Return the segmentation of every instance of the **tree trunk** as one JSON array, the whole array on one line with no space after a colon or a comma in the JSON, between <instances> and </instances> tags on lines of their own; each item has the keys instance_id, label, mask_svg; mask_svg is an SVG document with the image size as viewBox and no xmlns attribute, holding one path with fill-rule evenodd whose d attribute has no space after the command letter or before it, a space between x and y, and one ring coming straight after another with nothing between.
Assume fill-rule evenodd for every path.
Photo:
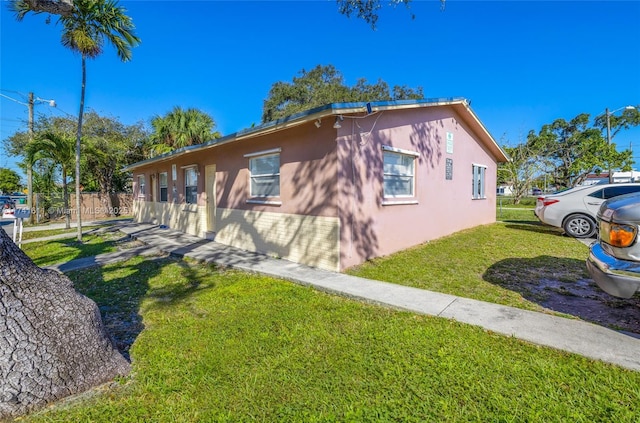
<instances>
[{"instance_id":1,"label":"tree trunk","mask_svg":"<svg viewBox=\"0 0 640 423\"><path fill-rule=\"evenodd\" d=\"M105 205L107 212L105 213L109 216L113 216L114 215L113 210L113 205L111 197L111 194L113 190L113 188L109 180L107 178L102 185L102 192L105 196L104 198L106 203Z\"/></svg>"},{"instance_id":2,"label":"tree trunk","mask_svg":"<svg viewBox=\"0 0 640 423\"><path fill-rule=\"evenodd\" d=\"M76 204L77 239L78 242L82 242L82 226L81 222L82 220L81 216L82 212L81 205L81 191L80 187L81 183L80 172L81 143L83 116L85 96L86 84L86 58L84 54L82 56L82 77L81 92L80 105L78 119L76 144L75 161L75 170Z\"/></svg>"},{"instance_id":3,"label":"tree trunk","mask_svg":"<svg viewBox=\"0 0 640 423\"><path fill-rule=\"evenodd\" d=\"M4 230L0 230L0 420L25 413L67 396L79 393L128 373L131 366L116 349L104 328L98 308L92 300L76 292L71 281L65 276L49 270L40 269L13 243Z\"/></svg>"},{"instance_id":4,"label":"tree trunk","mask_svg":"<svg viewBox=\"0 0 640 423\"><path fill-rule=\"evenodd\" d=\"M63 182L62 180L63 188L63 200L64 204L65 222L65 228L68 229L70 228L70 221L69 198L68 191L67 174L66 169L67 168L63 167L62 172Z\"/></svg>"}]
</instances>

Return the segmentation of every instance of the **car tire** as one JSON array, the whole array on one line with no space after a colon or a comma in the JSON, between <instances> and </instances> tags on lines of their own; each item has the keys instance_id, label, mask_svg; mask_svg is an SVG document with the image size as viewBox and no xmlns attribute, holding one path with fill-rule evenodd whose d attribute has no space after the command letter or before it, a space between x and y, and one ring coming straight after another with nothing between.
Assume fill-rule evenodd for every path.
<instances>
[{"instance_id":1,"label":"car tire","mask_svg":"<svg viewBox=\"0 0 640 423\"><path fill-rule=\"evenodd\" d=\"M589 216L582 214L573 214L566 218L563 224L563 228L566 234L575 238L588 238L593 236L596 231L596 222Z\"/></svg>"}]
</instances>

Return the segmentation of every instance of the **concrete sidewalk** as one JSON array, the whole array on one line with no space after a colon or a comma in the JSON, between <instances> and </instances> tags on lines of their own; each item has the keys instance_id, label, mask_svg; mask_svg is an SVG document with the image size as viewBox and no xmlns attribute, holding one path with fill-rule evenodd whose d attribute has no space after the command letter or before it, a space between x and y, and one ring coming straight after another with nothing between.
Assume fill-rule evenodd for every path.
<instances>
[{"instance_id":1,"label":"concrete sidewalk","mask_svg":"<svg viewBox=\"0 0 640 423\"><path fill-rule=\"evenodd\" d=\"M128 223L132 222L132 218L124 218L120 219L101 220L82 222L82 228L90 227ZM23 233L29 232L61 229L65 229L66 223L51 223L51 224L31 226L23 226ZM0 219L0 229L4 229L7 233L11 235L13 230L14 220L12 219ZM70 229L77 228L77 222L70 222Z\"/></svg>"},{"instance_id":2,"label":"concrete sidewalk","mask_svg":"<svg viewBox=\"0 0 640 423\"><path fill-rule=\"evenodd\" d=\"M640 370L640 339L587 322L559 317L405 286L371 280L318 269L238 249L169 229L164 229L155 225L122 222L114 227L149 246L146 250L140 246L135 253L141 253L153 247L148 253L161 251L176 256L189 258L280 278L328 292L364 301L411 312L453 319L457 321L482 327L493 332L615 364L634 370Z\"/></svg>"}]
</instances>

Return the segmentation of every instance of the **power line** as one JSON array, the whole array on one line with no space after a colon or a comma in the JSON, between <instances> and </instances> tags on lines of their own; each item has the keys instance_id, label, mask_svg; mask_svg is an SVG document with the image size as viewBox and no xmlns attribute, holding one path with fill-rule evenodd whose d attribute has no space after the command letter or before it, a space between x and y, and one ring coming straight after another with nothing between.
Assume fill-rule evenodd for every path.
<instances>
[{"instance_id":1,"label":"power line","mask_svg":"<svg viewBox=\"0 0 640 423\"><path fill-rule=\"evenodd\" d=\"M17 91L13 90L9 90L0 88L0 91L2 91L10 93L17 94L22 96L26 99L28 99L28 95L24 93Z\"/></svg>"},{"instance_id":2,"label":"power line","mask_svg":"<svg viewBox=\"0 0 640 423\"><path fill-rule=\"evenodd\" d=\"M28 107L29 105L28 103L24 103L13 98L4 94L0 93L0 96L8 99L17 103Z\"/></svg>"},{"instance_id":3,"label":"power line","mask_svg":"<svg viewBox=\"0 0 640 423\"><path fill-rule=\"evenodd\" d=\"M56 106L53 109L65 114L66 115L75 119L77 119L77 116L67 112L63 110Z\"/></svg>"},{"instance_id":4,"label":"power line","mask_svg":"<svg viewBox=\"0 0 640 423\"><path fill-rule=\"evenodd\" d=\"M69 116L75 117L74 115L67 112L59 108L54 100L49 100L41 98L36 96L33 101L44 103L49 103L50 106ZM25 99L25 101L29 101L29 95L18 91L13 90L9 90L0 88L0 91L6 92L19 95ZM16 99L4 94L0 93L0 96L20 104L28 107L29 105L28 103L24 103Z\"/></svg>"}]
</instances>

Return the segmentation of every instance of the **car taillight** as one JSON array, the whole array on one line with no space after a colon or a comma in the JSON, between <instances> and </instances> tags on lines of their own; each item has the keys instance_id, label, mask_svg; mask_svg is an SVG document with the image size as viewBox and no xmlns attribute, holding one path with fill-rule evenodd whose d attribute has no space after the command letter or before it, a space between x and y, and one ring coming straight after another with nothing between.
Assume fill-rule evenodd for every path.
<instances>
[{"instance_id":1,"label":"car taillight","mask_svg":"<svg viewBox=\"0 0 640 423\"><path fill-rule=\"evenodd\" d=\"M546 199L543 197L542 196L541 200L543 204L545 207L556 203L560 201L556 199Z\"/></svg>"},{"instance_id":2,"label":"car taillight","mask_svg":"<svg viewBox=\"0 0 640 423\"><path fill-rule=\"evenodd\" d=\"M613 246L622 248L630 246L634 241L636 237L636 227L629 225L610 223L606 229L608 240L604 240Z\"/></svg>"}]
</instances>

